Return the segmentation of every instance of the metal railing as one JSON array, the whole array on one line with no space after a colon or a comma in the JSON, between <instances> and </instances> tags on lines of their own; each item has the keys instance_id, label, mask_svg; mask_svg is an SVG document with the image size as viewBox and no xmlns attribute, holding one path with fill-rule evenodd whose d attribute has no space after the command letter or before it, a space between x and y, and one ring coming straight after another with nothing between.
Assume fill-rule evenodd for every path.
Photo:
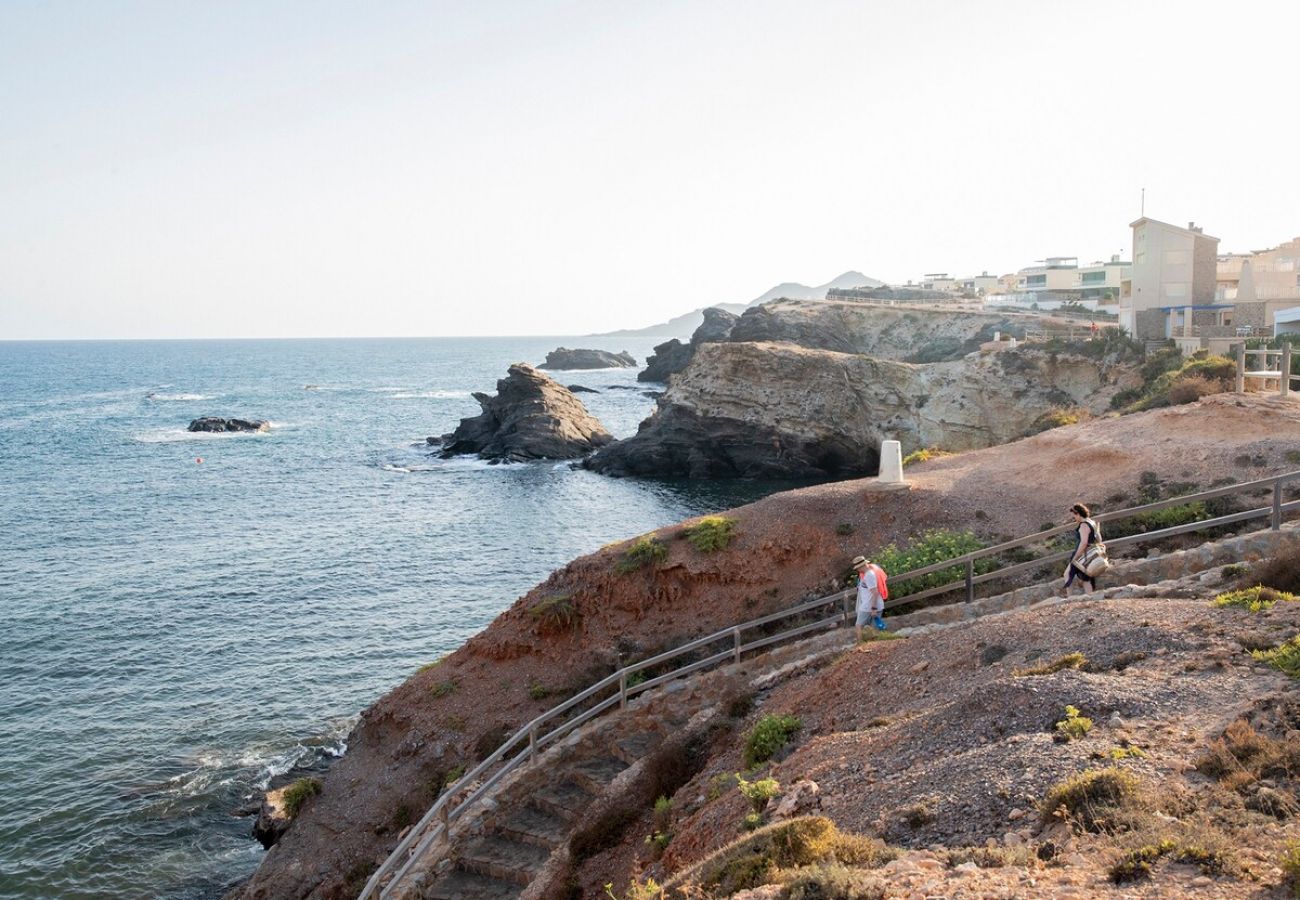
<instances>
[{"instance_id":1,"label":"metal railing","mask_svg":"<svg viewBox=\"0 0 1300 900\"><path fill-rule=\"evenodd\" d=\"M624 709L631 697L678 678L726 662L739 662L745 653L853 621L855 588L850 588L711 633L644 660L629 664L533 719L443 793L370 878L359 897L363 900L377 896L386 900L416 864L459 820L511 772L538 759L540 753L576 728L616 706ZM1181 525L1104 541L1109 548L1153 542L1175 536L1267 517L1271 530L1279 530L1286 513L1300 511L1300 500L1284 502L1284 484L1300 480L1299 471L1172 498L1095 516L1098 523L1113 522L1177 506L1239 494L1272 491L1270 504ZM966 601L975 600L975 586L1070 559L1076 547L977 574L978 560L998 557L1011 550L1042 543L1077 528L1073 523L1035 533L914 570L889 575L894 584L951 570L962 573L943 584L886 601L886 608L895 608L964 589ZM805 618L816 609L842 603L843 608L830 615L775 633L746 638L746 632L760 631L782 620ZM682 657L694 657L682 665L641 681L645 672ZM594 699L596 703L580 711L580 706ZM551 722L557 722L549 731L542 731Z\"/></svg>"},{"instance_id":2,"label":"metal railing","mask_svg":"<svg viewBox=\"0 0 1300 900\"><path fill-rule=\"evenodd\" d=\"M1280 348L1263 348L1247 349L1244 343L1233 344L1233 351L1236 365L1235 382L1236 393L1244 393L1247 378L1270 380L1277 380L1279 394L1284 398L1288 397L1298 376L1291 375L1293 348L1289 342L1283 342ZM1247 368L1247 361L1251 358L1259 359L1261 368L1251 370ZM1271 368L1275 359L1278 368Z\"/></svg>"}]
</instances>

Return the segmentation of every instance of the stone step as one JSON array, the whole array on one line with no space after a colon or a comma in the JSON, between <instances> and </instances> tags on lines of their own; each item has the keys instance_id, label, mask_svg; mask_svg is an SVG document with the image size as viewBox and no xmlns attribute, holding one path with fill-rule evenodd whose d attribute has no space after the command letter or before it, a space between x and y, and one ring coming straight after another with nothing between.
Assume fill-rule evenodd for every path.
<instances>
[{"instance_id":1,"label":"stone step","mask_svg":"<svg viewBox=\"0 0 1300 900\"><path fill-rule=\"evenodd\" d=\"M496 830L503 836L515 841L540 847L551 851L562 843L569 830L569 821L534 807L525 806L513 810L496 826Z\"/></svg>"},{"instance_id":2,"label":"stone step","mask_svg":"<svg viewBox=\"0 0 1300 900\"><path fill-rule=\"evenodd\" d=\"M627 735L613 742L612 751L614 756L630 766L646 756L660 744L662 739L661 735L652 731L646 731Z\"/></svg>"},{"instance_id":3,"label":"stone step","mask_svg":"<svg viewBox=\"0 0 1300 900\"><path fill-rule=\"evenodd\" d=\"M521 886L527 886L549 856L549 850L530 844L526 844L497 834L482 839L457 854L457 864L462 870L495 879L512 882Z\"/></svg>"},{"instance_id":4,"label":"stone step","mask_svg":"<svg viewBox=\"0 0 1300 900\"><path fill-rule=\"evenodd\" d=\"M438 877L429 885L419 890L418 895L422 900L513 900L522 893L518 884L465 871L453 870Z\"/></svg>"},{"instance_id":5,"label":"stone step","mask_svg":"<svg viewBox=\"0 0 1300 900\"><path fill-rule=\"evenodd\" d=\"M565 778L534 791L528 798L528 803L534 808L568 822L572 822L583 812L593 799L593 793L587 791L574 780Z\"/></svg>"},{"instance_id":6,"label":"stone step","mask_svg":"<svg viewBox=\"0 0 1300 900\"><path fill-rule=\"evenodd\" d=\"M622 772L628 768L628 763L611 756L591 759L575 764L569 768L570 775L576 782L593 795L598 795Z\"/></svg>"}]
</instances>

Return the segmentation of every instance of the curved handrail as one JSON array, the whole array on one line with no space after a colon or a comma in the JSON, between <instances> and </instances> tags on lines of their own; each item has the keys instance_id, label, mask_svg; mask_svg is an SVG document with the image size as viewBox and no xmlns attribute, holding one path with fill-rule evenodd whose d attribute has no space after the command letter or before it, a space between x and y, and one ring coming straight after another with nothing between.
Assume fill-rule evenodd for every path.
<instances>
[{"instance_id":1,"label":"curved handrail","mask_svg":"<svg viewBox=\"0 0 1300 900\"><path fill-rule=\"evenodd\" d=\"M545 711L520 728L494 752L444 791L369 879L358 900L370 900L378 889L380 899L384 900L423 855L473 805L514 769L535 759L541 749L617 704L622 708L632 696L730 658L738 662L744 652L778 643L848 620L853 608L847 603L855 592L851 587L717 631L619 669L574 696ZM1300 510L1300 500L1282 503L1282 487L1287 481L1300 480L1300 470L1146 504L1094 516L1098 522L1114 521L1175 506L1246 492L1273 489L1273 504L1187 524L1106 541L1110 547L1144 543L1214 527L1270 516L1272 530L1279 530L1283 514ZM1040 542L1075 529L1074 525L1061 525L890 577L896 582L962 567L964 575L942 585L888 600L885 607L894 608L951 592L964 585L970 600L974 586L1069 558L1073 550L1061 551L978 575L974 574L974 561ZM746 643L740 637L744 631L802 615L820 607L845 601L845 611ZM733 646L636 684L627 684L630 676L729 638ZM544 734L538 734L543 724L567 714L583 702L616 687L618 691L573 718L565 720ZM504 765L479 785L477 780L517 748L522 748ZM472 784L474 789L453 805L457 797Z\"/></svg>"}]
</instances>

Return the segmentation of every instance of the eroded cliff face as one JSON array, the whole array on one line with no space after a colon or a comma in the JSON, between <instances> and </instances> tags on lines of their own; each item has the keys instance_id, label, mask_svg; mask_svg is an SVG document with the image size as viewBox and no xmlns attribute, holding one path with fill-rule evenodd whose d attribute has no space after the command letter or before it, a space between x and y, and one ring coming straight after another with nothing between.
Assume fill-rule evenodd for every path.
<instances>
[{"instance_id":1,"label":"eroded cliff face","mask_svg":"<svg viewBox=\"0 0 1300 900\"><path fill-rule=\"evenodd\" d=\"M1003 444L1029 433L1049 410L1078 407L1096 415L1106 410L1115 392L1141 383L1136 366L1029 348L974 356L953 362L917 365L854 354L764 342L703 344L688 369L676 376L655 413L633 437L607 447L588 460L588 467L607 474L706 477L831 477L874 473L881 440L900 439L905 453L932 445L955 451Z\"/></svg>"}]
</instances>

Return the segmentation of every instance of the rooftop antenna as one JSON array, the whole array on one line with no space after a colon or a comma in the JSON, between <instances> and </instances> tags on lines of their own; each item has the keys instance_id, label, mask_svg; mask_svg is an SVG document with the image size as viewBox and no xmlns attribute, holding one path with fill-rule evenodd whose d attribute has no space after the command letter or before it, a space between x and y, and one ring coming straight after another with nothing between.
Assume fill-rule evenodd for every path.
<instances>
[{"instance_id":1,"label":"rooftop antenna","mask_svg":"<svg viewBox=\"0 0 1300 900\"><path fill-rule=\"evenodd\" d=\"M1145 189L1143 186L1141 189L1141 217L1145 217Z\"/></svg>"}]
</instances>

